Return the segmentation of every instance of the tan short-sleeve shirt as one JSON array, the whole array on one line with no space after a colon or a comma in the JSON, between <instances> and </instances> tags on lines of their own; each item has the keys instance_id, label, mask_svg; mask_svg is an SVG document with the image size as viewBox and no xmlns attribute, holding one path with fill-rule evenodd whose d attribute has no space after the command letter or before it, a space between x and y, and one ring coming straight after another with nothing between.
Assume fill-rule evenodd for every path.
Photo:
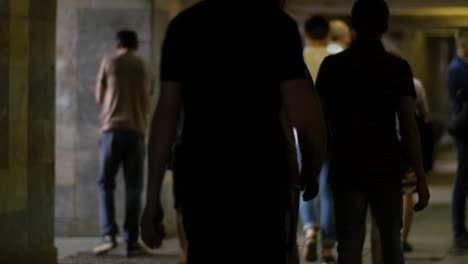
<instances>
[{"instance_id":1,"label":"tan short-sleeve shirt","mask_svg":"<svg viewBox=\"0 0 468 264\"><path fill-rule=\"evenodd\" d=\"M111 58L107 58L103 60L98 76L98 83L103 89L103 100L101 114L101 132L112 130L128 130L133 131L145 136L147 128L147 116L150 106L150 97L151 93L148 75L146 67L143 61L136 56L129 54L125 54Z\"/></svg>"}]
</instances>

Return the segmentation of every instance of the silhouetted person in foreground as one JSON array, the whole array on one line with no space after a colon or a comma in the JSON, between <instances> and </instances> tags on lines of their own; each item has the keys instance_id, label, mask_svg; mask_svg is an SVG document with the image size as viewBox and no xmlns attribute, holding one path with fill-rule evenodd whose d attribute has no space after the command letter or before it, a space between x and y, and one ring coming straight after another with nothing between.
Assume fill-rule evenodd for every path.
<instances>
[{"instance_id":1,"label":"silhouetted person in foreground","mask_svg":"<svg viewBox=\"0 0 468 264\"><path fill-rule=\"evenodd\" d=\"M458 155L458 169L453 183L452 206L452 223L454 235L454 246L458 249L468 249L468 232L466 226L466 201L468 194L468 135L463 138L456 138L455 142ZM462 29L458 31L456 39L457 43L457 54L450 64L447 71L447 87L451 102L453 115L456 117L462 112L463 107L466 107L466 102L468 98L465 96L468 92L468 29Z\"/></svg>"},{"instance_id":2,"label":"silhouetted person in foreground","mask_svg":"<svg viewBox=\"0 0 468 264\"><path fill-rule=\"evenodd\" d=\"M395 114L399 117L402 142L417 175L419 200L415 208L416 212L423 209L428 205L429 194L422 162L420 140L414 113L413 97L415 93L411 69L407 62L386 52L381 42L381 38L388 26L389 10L385 1L375 0L358 0L353 7L352 16L352 25L357 35L357 39L349 49L339 54L327 57L322 64L317 81L317 89L322 100L330 134L330 164L329 173L334 193L339 256L338 264L351 264L362 263L362 250L365 234L367 208L369 204L378 226L382 241L384 264L397 264L404 263L401 245L400 232L402 225L402 185L401 147L397 136Z\"/></svg>"},{"instance_id":3,"label":"silhouetted person in foreground","mask_svg":"<svg viewBox=\"0 0 468 264\"><path fill-rule=\"evenodd\" d=\"M101 117L100 162L98 179L100 224L101 232L105 242L93 250L99 255L117 247L116 237L119 232L118 226L115 220L115 207L114 192L116 185L116 177L118 169L122 164L124 173L126 194L125 207L125 218L123 238L127 245L126 249L127 257L144 252L138 243L139 235L139 222L141 210L141 196L143 185L143 168L145 149L145 136L147 128L147 117L150 106L150 86L145 64L135 53L138 48L138 40L135 31L121 30L117 35L117 55L103 60L98 77L96 89L96 100L102 106Z\"/></svg>"},{"instance_id":4,"label":"silhouetted person in foreground","mask_svg":"<svg viewBox=\"0 0 468 264\"><path fill-rule=\"evenodd\" d=\"M177 175L180 188L180 202L188 244L188 264L204 263L286 263L288 254L286 212L290 206L291 179L288 158L289 153L286 136L282 127L280 113L285 112L289 123L299 131L304 163L302 178L306 200L315 197L318 188L316 167L320 167L325 151L321 113L311 80L307 76L302 54L301 38L296 23L279 8L277 1L234 1L204 0L184 12L170 23L163 48L161 70L161 94L151 128L149 146L149 176L147 202L142 221L142 238L150 248L161 246L162 232L161 184L168 156L176 134L178 114L183 104L184 123L178 160L180 170ZM265 45L265 39L271 40Z\"/></svg>"}]
</instances>

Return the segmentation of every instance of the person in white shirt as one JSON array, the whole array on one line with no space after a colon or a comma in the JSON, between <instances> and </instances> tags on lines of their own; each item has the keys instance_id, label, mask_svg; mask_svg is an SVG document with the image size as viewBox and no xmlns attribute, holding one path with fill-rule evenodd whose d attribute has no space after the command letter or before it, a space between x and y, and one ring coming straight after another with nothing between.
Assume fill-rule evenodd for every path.
<instances>
[{"instance_id":1,"label":"person in white shirt","mask_svg":"<svg viewBox=\"0 0 468 264\"><path fill-rule=\"evenodd\" d=\"M336 239L333 199L330 186L328 183L328 170L326 164L320 173L319 186L319 196L308 202L300 201L300 214L306 238L304 249L304 256L306 260L312 262L317 260L318 256L317 251L318 237L318 233L321 232L322 242L322 253L323 263L334 263L335 261L333 250L335 245ZM330 54L327 50L327 46L329 42L329 36L330 26L328 21L323 16L313 16L305 23L305 40L304 59L311 76L315 80L317 77L321 63Z\"/></svg>"},{"instance_id":2,"label":"person in white shirt","mask_svg":"<svg viewBox=\"0 0 468 264\"><path fill-rule=\"evenodd\" d=\"M336 54L341 52L348 48L351 44L352 40L352 34L349 26L345 21L338 19L330 21L330 34L331 42L328 44L327 49L330 54Z\"/></svg>"}]
</instances>

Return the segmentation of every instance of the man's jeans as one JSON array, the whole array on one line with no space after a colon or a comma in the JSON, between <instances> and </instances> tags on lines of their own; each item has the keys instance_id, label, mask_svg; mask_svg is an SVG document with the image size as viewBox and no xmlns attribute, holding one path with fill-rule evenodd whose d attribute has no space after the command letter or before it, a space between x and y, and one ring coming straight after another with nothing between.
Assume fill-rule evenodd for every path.
<instances>
[{"instance_id":1,"label":"man's jeans","mask_svg":"<svg viewBox=\"0 0 468 264\"><path fill-rule=\"evenodd\" d=\"M456 142L458 143L456 144L458 155L458 169L454 181L453 185L452 202L452 219L453 229L455 237L459 237L467 233L465 221L466 221L465 209L467 196L468 196L468 145Z\"/></svg>"},{"instance_id":2,"label":"man's jeans","mask_svg":"<svg viewBox=\"0 0 468 264\"><path fill-rule=\"evenodd\" d=\"M128 131L116 130L102 133L100 141L100 163L98 179L99 200L100 226L102 235L117 235L119 231L115 219L115 211L114 192L116 184L116 176L120 165L122 164L123 168L126 191L124 232L123 235L124 240L129 243L137 241L139 236L139 222L141 207L141 196L143 185L143 168L145 148L144 137L137 133Z\"/></svg>"},{"instance_id":3,"label":"man's jeans","mask_svg":"<svg viewBox=\"0 0 468 264\"><path fill-rule=\"evenodd\" d=\"M370 184L361 191L347 191L343 188L338 189L334 189L337 234L338 242L338 264L362 264L362 258L363 245L365 237L367 209L369 205L378 227L382 243L382 247L384 263L399 264L404 263L400 237L400 232L402 225L402 192L400 184L377 183L375 184Z\"/></svg>"},{"instance_id":4,"label":"man's jeans","mask_svg":"<svg viewBox=\"0 0 468 264\"><path fill-rule=\"evenodd\" d=\"M304 231L305 231L311 228L317 228L321 230L322 234L322 244L324 248L329 248L334 247L336 241L335 220L333 196L330 184L328 182L328 165L325 163L320 174L319 185L319 195L313 200L306 202L300 199L300 215L302 220Z\"/></svg>"}]
</instances>

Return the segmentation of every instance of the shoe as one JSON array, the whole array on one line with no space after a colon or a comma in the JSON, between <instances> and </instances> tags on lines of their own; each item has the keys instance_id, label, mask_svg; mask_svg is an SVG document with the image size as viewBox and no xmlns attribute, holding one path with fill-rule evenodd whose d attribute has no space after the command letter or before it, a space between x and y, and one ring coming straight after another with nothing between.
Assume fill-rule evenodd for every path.
<instances>
[{"instance_id":1,"label":"shoe","mask_svg":"<svg viewBox=\"0 0 468 264\"><path fill-rule=\"evenodd\" d=\"M329 248L324 248L322 252L322 264L336 264L336 260L334 256L333 255L333 249Z\"/></svg>"},{"instance_id":2,"label":"shoe","mask_svg":"<svg viewBox=\"0 0 468 264\"><path fill-rule=\"evenodd\" d=\"M457 250L464 250L468 249L468 234L464 234L464 235L457 237L454 240L454 248Z\"/></svg>"},{"instance_id":3,"label":"shoe","mask_svg":"<svg viewBox=\"0 0 468 264\"><path fill-rule=\"evenodd\" d=\"M312 236L307 238L306 239L304 246L304 257L307 262L314 262L318 259L317 248L317 238Z\"/></svg>"},{"instance_id":4,"label":"shoe","mask_svg":"<svg viewBox=\"0 0 468 264\"><path fill-rule=\"evenodd\" d=\"M99 255L105 254L112 250L116 248L118 244L116 239L115 236L109 235L107 235L103 237L103 243L93 248L93 250L94 254Z\"/></svg>"},{"instance_id":5,"label":"shoe","mask_svg":"<svg viewBox=\"0 0 468 264\"><path fill-rule=\"evenodd\" d=\"M407 241L403 241L402 244L402 248L404 253L408 253L413 251L413 246L409 243Z\"/></svg>"},{"instance_id":6,"label":"shoe","mask_svg":"<svg viewBox=\"0 0 468 264\"><path fill-rule=\"evenodd\" d=\"M126 257L129 258L133 257L142 256L147 254L147 251L137 242L129 242L131 243L127 243L126 252Z\"/></svg>"}]
</instances>

